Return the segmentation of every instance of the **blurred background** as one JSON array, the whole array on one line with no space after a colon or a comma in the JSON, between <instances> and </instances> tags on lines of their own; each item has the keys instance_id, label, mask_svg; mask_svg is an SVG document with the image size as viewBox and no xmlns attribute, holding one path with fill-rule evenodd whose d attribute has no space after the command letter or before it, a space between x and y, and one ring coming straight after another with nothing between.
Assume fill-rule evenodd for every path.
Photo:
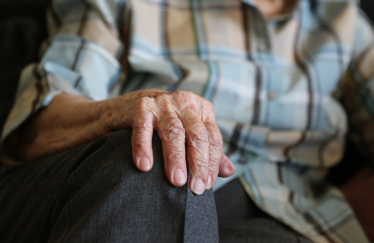
<instances>
[{"instance_id":1,"label":"blurred background","mask_svg":"<svg viewBox=\"0 0 374 243\"><path fill-rule=\"evenodd\" d=\"M14 96L21 70L28 64L38 60L38 52L39 46L42 41L47 35L46 29L45 12L51 0L0 0L0 129L2 130L5 120L14 100ZM329 176L330 180L334 183L338 185L348 179L362 164L366 160L357 151L357 149L348 141L345 158L342 163L333 169ZM361 8L374 23L374 0L361 0Z\"/></svg>"},{"instance_id":2,"label":"blurred background","mask_svg":"<svg viewBox=\"0 0 374 243\"><path fill-rule=\"evenodd\" d=\"M37 60L38 47L47 34L46 33L45 12L50 0L0 0L0 125L1 131L7 115L12 105L19 78L20 72L26 65Z\"/></svg>"}]
</instances>

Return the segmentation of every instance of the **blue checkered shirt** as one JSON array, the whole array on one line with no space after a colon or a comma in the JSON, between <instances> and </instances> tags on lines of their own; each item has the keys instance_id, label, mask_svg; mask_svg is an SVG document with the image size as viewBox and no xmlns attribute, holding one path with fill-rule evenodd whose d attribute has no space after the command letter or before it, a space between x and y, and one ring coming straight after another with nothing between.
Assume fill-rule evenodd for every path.
<instances>
[{"instance_id":1,"label":"blue checkered shirt","mask_svg":"<svg viewBox=\"0 0 374 243\"><path fill-rule=\"evenodd\" d=\"M374 127L374 35L371 27L355 1L343 0L301 0L291 11L266 20L251 0L55 0L48 12L49 37L41 47L42 61L30 65L23 70L18 88L15 104L7 120L1 138L1 142L33 113L48 105L57 94L64 93L88 97L94 100L103 100L136 90L155 88L170 90L187 90L200 94L213 103L218 124L224 139L224 150L237 168L234 176L227 179L218 179L215 190L234 178L239 178L248 194L261 209L314 242L364 243L368 240L352 210L339 189L327 183L324 177L329 169L340 161L343 155L345 139L348 132L367 154L373 155ZM5 163L23 163L11 159L3 156Z\"/></svg>"}]
</instances>

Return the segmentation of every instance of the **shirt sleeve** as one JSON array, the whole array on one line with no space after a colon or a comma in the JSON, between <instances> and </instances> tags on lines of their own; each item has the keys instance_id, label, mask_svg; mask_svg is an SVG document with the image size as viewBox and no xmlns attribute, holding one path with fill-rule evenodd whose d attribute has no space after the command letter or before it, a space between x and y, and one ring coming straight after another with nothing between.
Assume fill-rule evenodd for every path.
<instances>
[{"instance_id":1,"label":"shirt sleeve","mask_svg":"<svg viewBox=\"0 0 374 243\"><path fill-rule=\"evenodd\" d=\"M93 100L103 100L108 98L117 87L121 68L118 58L122 52L121 33L124 28L126 4L125 0L54 0L47 12L47 19L49 38L41 46L42 58L40 62L28 65L22 72L16 93L16 100L6 120L1 136L1 145L9 134L13 131L31 115L43 107L47 107L56 95L62 93L84 96Z\"/></svg>"},{"instance_id":2,"label":"shirt sleeve","mask_svg":"<svg viewBox=\"0 0 374 243\"><path fill-rule=\"evenodd\" d=\"M348 115L349 127L349 137L354 142L364 155L374 162L374 35L372 27L369 21L365 15L362 12L356 24L356 29L353 54L351 63L343 80L342 85L341 99L342 103L345 108Z\"/></svg>"}]
</instances>

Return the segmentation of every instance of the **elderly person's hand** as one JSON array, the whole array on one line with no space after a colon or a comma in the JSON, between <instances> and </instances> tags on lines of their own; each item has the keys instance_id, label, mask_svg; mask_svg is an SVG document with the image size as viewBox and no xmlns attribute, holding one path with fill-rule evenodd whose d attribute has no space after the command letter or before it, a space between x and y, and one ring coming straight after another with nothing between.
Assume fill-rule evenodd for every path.
<instances>
[{"instance_id":1,"label":"elderly person's hand","mask_svg":"<svg viewBox=\"0 0 374 243\"><path fill-rule=\"evenodd\" d=\"M137 167L144 172L149 171L153 166L152 142L152 133L157 131L162 141L166 175L171 183L176 186L183 186L187 181L186 154L191 176L190 187L194 193L201 194L206 189L212 188L218 176L227 177L234 173L235 168L222 151L223 146L222 137L216 123L212 104L200 96L189 92L178 91L170 93L160 90L145 90L133 92L113 99L97 102L80 97L64 94L56 96L51 104L29 120L19 129L10 136L9 143L23 160L33 160L44 155L60 151L95 139L110 132L119 130L133 128L132 141L133 159Z\"/></svg>"},{"instance_id":2,"label":"elderly person's hand","mask_svg":"<svg viewBox=\"0 0 374 243\"><path fill-rule=\"evenodd\" d=\"M138 168L143 171L150 171L153 162L152 145L152 134L156 129L162 142L166 173L170 182L177 186L183 186L187 180L186 159L186 151L191 175L190 187L194 193L200 194L206 189L212 188L219 172L221 176L229 176L233 169L228 159L222 152L223 144L222 137L216 123L212 104L200 96L193 93L180 91L171 93L159 90L145 90L131 93L110 101L104 115L103 124L111 130L116 130L133 127L132 139L133 159Z\"/></svg>"}]
</instances>

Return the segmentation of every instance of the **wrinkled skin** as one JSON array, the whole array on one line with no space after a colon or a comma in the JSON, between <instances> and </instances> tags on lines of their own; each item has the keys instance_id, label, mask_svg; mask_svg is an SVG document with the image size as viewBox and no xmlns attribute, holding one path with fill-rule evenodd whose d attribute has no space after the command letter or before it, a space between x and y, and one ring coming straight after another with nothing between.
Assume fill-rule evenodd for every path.
<instances>
[{"instance_id":1,"label":"wrinkled skin","mask_svg":"<svg viewBox=\"0 0 374 243\"><path fill-rule=\"evenodd\" d=\"M170 93L162 90L137 91L112 99L96 102L80 97L64 94L56 96L48 107L39 112L9 137L8 141L15 152L22 160L31 161L47 154L58 152L95 139L110 132L132 128L133 132L132 137L133 159L137 167L142 171L147 172L152 168L153 163L152 140L153 131L157 131L162 141L166 175L171 183L176 186L182 186L187 182L186 153L191 176L190 185L191 190L197 194L202 194L204 190L212 188L218 176L227 177L233 174L235 169L231 162L223 153L223 143L221 134L216 124L213 107L211 103L200 96L190 92L179 91Z\"/></svg>"},{"instance_id":2,"label":"wrinkled skin","mask_svg":"<svg viewBox=\"0 0 374 243\"><path fill-rule=\"evenodd\" d=\"M224 154L222 150L223 146L222 136L216 124L213 107L211 103L200 96L190 92L179 91L171 93L159 90L134 91L129 95L122 96L114 100L116 104L114 113L119 115L115 116L107 115L107 119L103 122L108 125L110 129L117 130L125 128L129 123L133 130L132 142L133 152L133 159L137 167L141 170L146 172L150 170L153 164L152 143L152 135L154 130L157 131L162 143L166 174L170 182L177 186L181 186L185 184L187 178L186 159L186 151L191 173L191 178L190 187L196 194L200 194L206 189L211 189L217 179L217 175L224 177L230 176L234 169L230 161ZM125 108L120 104L131 104Z\"/></svg>"}]
</instances>

